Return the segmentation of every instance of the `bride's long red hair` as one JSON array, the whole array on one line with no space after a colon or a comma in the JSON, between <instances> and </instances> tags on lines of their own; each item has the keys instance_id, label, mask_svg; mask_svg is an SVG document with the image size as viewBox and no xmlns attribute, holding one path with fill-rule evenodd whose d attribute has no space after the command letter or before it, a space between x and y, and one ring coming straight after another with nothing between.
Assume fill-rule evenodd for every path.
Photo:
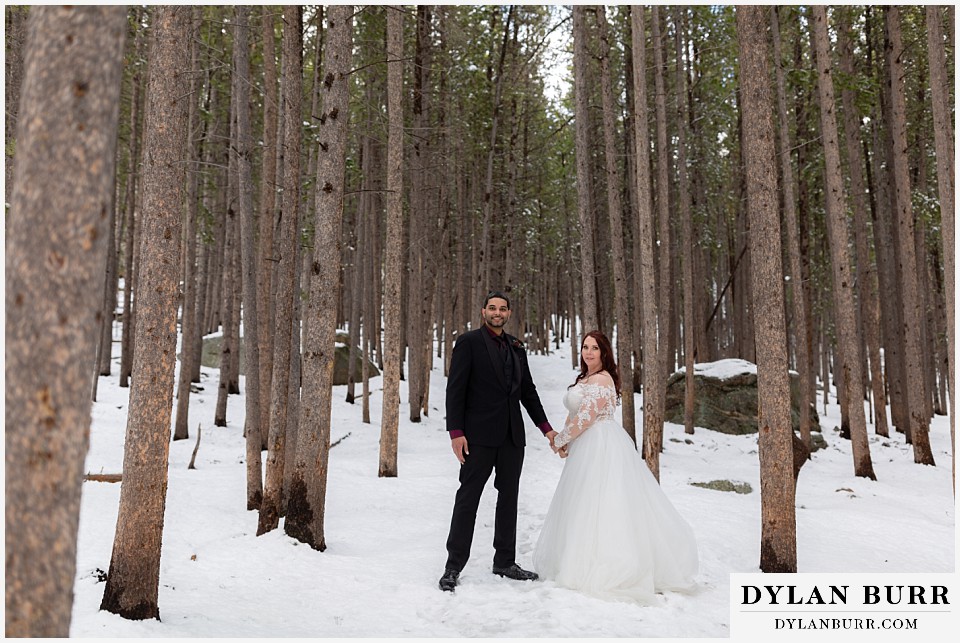
<instances>
[{"instance_id":1,"label":"bride's long red hair","mask_svg":"<svg viewBox=\"0 0 960 643\"><path fill-rule=\"evenodd\" d=\"M616 363L611 343L605 335L599 330L594 330L585 334L581 343L580 372L571 387L578 383L588 375L588 368L582 357L582 349L586 339L591 337L595 339L600 350L602 367L613 379L618 398L621 396L621 383L618 365Z\"/></svg>"}]
</instances>

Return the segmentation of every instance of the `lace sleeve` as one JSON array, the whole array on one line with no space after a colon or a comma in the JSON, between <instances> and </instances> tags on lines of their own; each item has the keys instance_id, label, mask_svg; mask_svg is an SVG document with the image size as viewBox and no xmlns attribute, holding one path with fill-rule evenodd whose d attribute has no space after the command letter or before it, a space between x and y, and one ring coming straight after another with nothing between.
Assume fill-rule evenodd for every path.
<instances>
[{"instance_id":1,"label":"lace sleeve","mask_svg":"<svg viewBox=\"0 0 960 643\"><path fill-rule=\"evenodd\" d=\"M554 445L559 448L569 444L587 429L599 418L605 418L612 417L616 402L616 392L608 375L608 382L603 384L583 383L577 385L582 388L583 394L577 411L569 414L566 419L564 429L554 438Z\"/></svg>"}]
</instances>

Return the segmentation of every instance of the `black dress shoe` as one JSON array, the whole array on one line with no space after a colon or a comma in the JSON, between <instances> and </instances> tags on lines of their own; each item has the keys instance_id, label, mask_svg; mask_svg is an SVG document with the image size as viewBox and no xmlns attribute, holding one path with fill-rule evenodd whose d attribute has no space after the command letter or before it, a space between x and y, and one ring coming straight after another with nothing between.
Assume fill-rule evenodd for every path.
<instances>
[{"instance_id":1,"label":"black dress shoe","mask_svg":"<svg viewBox=\"0 0 960 643\"><path fill-rule=\"evenodd\" d=\"M516 564L513 564L508 567L501 568L499 567L493 567L492 571L495 575L516 580L537 580L539 577L537 573L525 570L521 568Z\"/></svg>"},{"instance_id":2,"label":"black dress shoe","mask_svg":"<svg viewBox=\"0 0 960 643\"><path fill-rule=\"evenodd\" d=\"M458 584L459 571L448 569L447 568L439 581L440 590L453 592Z\"/></svg>"}]
</instances>

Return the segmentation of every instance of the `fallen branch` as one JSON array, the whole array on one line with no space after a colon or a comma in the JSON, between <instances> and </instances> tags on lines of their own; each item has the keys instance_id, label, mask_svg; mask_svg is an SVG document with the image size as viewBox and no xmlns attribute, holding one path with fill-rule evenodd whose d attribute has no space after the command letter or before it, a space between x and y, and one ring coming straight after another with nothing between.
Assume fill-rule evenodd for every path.
<instances>
[{"instance_id":1,"label":"fallen branch","mask_svg":"<svg viewBox=\"0 0 960 643\"><path fill-rule=\"evenodd\" d=\"M109 482L120 482L122 479L122 474L91 474L89 473L84 475L84 481Z\"/></svg>"},{"instance_id":2,"label":"fallen branch","mask_svg":"<svg viewBox=\"0 0 960 643\"><path fill-rule=\"evenodd\" d=\"M197 441L191 457L191 459L188 465L188 469L195 469L195 460L199 447L201 436L201 426L202 425L198 424L197 435Z\"/></svg>"},{"instance_id":3,"label":"fallen branch","mask_svg":"<svg viewBox=\"0 0 960 643\"><path fill-rule=\"evenodd\" d=\"M350 436L352 432L349 432L343 436L333 443L330 446L331 449L336 446L345 439Z\"/></svg>"}]
</instances>

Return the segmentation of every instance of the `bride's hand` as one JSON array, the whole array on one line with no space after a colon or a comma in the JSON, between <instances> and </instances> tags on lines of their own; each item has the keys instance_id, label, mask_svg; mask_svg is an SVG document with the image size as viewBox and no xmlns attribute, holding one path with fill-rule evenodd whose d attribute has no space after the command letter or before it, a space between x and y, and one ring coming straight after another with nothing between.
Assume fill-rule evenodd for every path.
<instances>
[{"instance_id":1,"label":"bride's hand","mask_svg":"<svg viewBox=\"0 0 960 643\"><path fill-rule=\"evenodd\" d=\"M567 447L567 445L565 445L556 450L561 459L565 459L569 455Z\"/></svg>"}]
</instances>

